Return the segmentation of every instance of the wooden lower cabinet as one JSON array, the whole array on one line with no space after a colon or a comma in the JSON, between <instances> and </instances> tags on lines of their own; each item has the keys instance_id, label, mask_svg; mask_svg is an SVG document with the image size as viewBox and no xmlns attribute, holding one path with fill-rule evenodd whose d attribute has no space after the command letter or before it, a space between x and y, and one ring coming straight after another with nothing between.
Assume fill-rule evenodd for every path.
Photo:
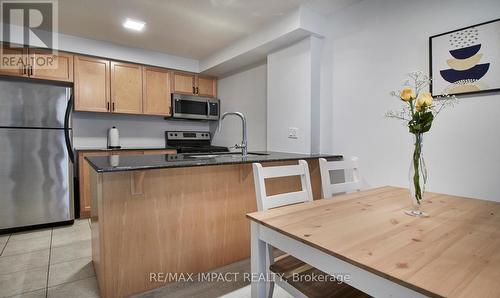
<instances>
[{"instance_id":1,"label":"wooden lower cabinet","mask_svg":"<svg viewBox=\"0 0 500 298\"><path fill-rule=\"evenodd\" d=\"M86 218L90 217L91 206L90 186L90 166L85 159L85 157L92 156L107 156L111 153L105 151L87 152L83 152L79 151L78 154L78 159L79 191L80 213L80 218Z\"/></svg>"},{"instance_id":2,"label":"wooden lower cabinet","mask_svg":"<svg viewBox=\"0 0 500 298\"><path fill-rule=\"evenodd\" d=\"M80 204L80 218L86 218L90 217L91 207L90 180L90 173L91 167L85 159L85 157L90 156L109 156L116 155L120 156L129 155L172 154L176 154L176 149L156 149L154 150L127 150L105 151L78 151L78 168Z\"/></svg>"}]
</instances>

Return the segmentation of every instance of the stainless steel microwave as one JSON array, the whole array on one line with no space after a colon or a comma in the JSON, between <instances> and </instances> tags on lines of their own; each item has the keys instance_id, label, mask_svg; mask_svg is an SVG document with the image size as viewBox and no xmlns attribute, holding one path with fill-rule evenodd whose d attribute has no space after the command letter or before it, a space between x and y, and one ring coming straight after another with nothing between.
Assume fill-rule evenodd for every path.
<instances>
[{"instance_id":1,"label":"stainless steel microwave","mask_svg":"<svg viewBox=\"0 0 500 298\"><path fill-rule=\"evenodd\" d=\"M214 120L219 120L220 112L220 101L215 98L194 96L178 94L173 93L172 96L172 117L182 119Z\"/></svg>"}]
</instances>

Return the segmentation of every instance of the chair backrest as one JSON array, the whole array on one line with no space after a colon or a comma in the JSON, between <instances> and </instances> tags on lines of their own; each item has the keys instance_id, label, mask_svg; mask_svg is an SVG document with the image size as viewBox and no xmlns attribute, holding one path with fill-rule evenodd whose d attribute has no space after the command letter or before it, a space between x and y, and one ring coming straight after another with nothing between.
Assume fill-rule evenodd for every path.
<instances>
[{"instance_id":1,"label":"chair backrest","mask_svg":"<svg viewBox=\"0 0 500 298\"><path fill-rule=\"evenodd\" d=\"M347 192L358 191L360 190L360 179L358 159L357 157L353 157L349 160L337 161L327 161L326 159L322 158L319 159L320 171L322 184L322 188L323 198L331 198L334 194ZM331 179L330 172L335 170L343 170L346 177L346 170L352 170L352 181L348 181L341 183L332 184Z\"/></svg>"},{"instance_id":2,"label":"chair backrest","mask_svg":"<svg viewBox=\"0 0 500 298\"><path fill-rule=\"evenodd\" d=\"M309 201L313 200L308 164L305 160L299 160L299 165L292 165L268 167L264 167L259 163L253 163L253 171L258 210L261 211L276 207ZM290 176L300 176L301 182L302 190L298 191L268 196L266 190L265 179L283 177L288 177Z\"/></svg>"}]
</instances>

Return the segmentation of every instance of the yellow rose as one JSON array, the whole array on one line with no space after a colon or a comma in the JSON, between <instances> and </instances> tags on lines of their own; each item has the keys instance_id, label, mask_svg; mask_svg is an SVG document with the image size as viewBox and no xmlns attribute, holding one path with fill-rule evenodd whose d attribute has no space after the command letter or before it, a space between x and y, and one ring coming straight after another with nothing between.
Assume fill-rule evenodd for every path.
<instances>
[{"instance_id":1,"label":"yellow rose","mask_svg":"<svg viewBox=\"0 0 500 298\"><path fill-rule=\"evenodd\" d=\"M415 94L413 92L412 88L408 87L407 87L403 89L400 94L400 98L404 101L409 101L415 99Z\"/></svg>"},{"instance_id":2,"label":"yellow rose","mask_svg":"<svg viewBox=\"0 0 500 298\"><path fill-rule=\"evenodd\" d=\"M416 109L419 113L422 109L423 108L432 106L433 100L433 98L430 92L423 92L425 93L421 93L416 103Z\"/></svg>"},{"instance_id":3,"label":"yellow rose","mask_svg":"<svg viewBox=\"0 0 500 298\"><path fill-rule=\"evenodd\" d=\"M421 112L422 108L422 106L418 104L418 101L415 107L417 112Z\"/></svg>"}]
</instances>

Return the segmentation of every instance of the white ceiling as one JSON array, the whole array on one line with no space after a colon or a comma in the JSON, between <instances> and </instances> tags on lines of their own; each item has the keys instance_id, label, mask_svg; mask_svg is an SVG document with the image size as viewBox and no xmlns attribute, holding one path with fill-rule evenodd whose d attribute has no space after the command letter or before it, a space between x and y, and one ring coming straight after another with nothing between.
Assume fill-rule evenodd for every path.
<instances>
[{"instance_id":1,"label":"white ceiling","mask_svg":"<svg viewBox=\"0 0 500 298\"><path fill-rule=\"evenodd\" d=\"M202 59L213 54L234 42L249 35L299 6L304 4L324 14L329 14L344 7L358 0L59 0L59 32L92 39L107 41L122 45L152 50L194 59ZM145 30L141 33L128 31L121 26L126 17L146 22Z\"/></svg>"}]
</instances>

